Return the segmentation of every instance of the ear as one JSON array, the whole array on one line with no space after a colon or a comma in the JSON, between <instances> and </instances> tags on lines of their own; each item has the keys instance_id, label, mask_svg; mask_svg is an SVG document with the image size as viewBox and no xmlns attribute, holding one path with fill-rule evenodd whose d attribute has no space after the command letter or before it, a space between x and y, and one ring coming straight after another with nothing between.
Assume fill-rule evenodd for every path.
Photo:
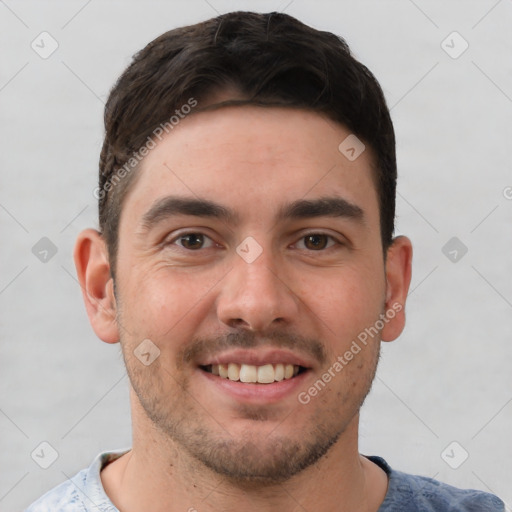
<instances>
[{"instance_id":1,"label":"ear","mask_svg":"<svg viewBox=\"0 0 512 512\"><path fill-rule=\"evenodd\" d=\"M405 305L411 279L412 265L412 245L410 240L404 236L399 236L394 239L387 252L386 267L386 297L385 310L387 321L381 333L381 337L382 341L393 341L400 335L404 328L405 324Z\"/></svg>"},{"instance_id":2,"label":"ear","mask_svg":"<svg viewBox=\"0 0 512 512\"><path fill-rule=\"evenodd\" d=\"M119 341L119 333L116 320L116 305L113 287L113 280L111 275L107 249L103 238L99 232L93 229L86 229L79 234L74 248L74 260L89 320L97 336L106 343L115 343Z\"/></svg>"}]
</instances>

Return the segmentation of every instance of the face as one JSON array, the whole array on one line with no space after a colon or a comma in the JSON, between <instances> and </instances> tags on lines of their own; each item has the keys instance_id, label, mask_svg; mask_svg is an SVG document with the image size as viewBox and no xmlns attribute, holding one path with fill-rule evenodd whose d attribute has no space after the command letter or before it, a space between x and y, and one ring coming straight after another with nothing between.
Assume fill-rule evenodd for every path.
<instances>
[{"instance_id":1,"label":"face","mask_svg":"<svg viewBox=\"0 0 512 512\"><path fill-rule=\"evenodd\" d=\"M284 480L318 460L354 420L373 380L378 358L380 333L370 338L350 360L343 357L364 329L374 326L386 307L386 274L380 235L378 200L372 173L372 157L368 149L351 162L337 148L351 132L315 113L298 110L232 106L188 116L146 156L135 184L125 199L120 224L116 284L117 320L127 369L140 409L173 444L207 467L238 480ZM341 371L335 364L341 355L344 361ZM145 359L145 364L135 356L142 351Z\"/></svg>"}]
</instances>

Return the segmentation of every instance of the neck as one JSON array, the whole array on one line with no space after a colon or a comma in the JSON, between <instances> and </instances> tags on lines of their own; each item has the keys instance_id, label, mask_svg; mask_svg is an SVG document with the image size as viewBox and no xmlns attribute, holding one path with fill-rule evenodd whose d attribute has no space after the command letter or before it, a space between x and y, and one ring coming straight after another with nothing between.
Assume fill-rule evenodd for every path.
<instances>
[{"instance_id":1,"label":"neck","mask_svg":"<svg viewBox=\"0 0 512 512\"><path fill-rule=\"evenodd\" d=\"M387 477L383 470L358 453L358 416L354 417L339 439L319 461L283 483L267 484L259 483L233 482L207 468L161 432L155 429L148 418L137 414L138 420L134 421L132 450L106 467L101 474L102 481L108 496L121 512L148 510L155 512L187 511L192 512L234 511L261 512L308 510L321 510L343 512L376 512L384 498L387 488Z\"/></svg>"}]
</instances>

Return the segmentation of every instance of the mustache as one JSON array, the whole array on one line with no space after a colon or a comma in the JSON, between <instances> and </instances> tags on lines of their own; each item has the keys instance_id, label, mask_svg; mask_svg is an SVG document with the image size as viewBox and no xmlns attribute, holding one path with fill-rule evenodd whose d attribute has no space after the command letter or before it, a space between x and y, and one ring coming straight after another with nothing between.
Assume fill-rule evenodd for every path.
<instances>
[{"instance_id":1,"label":"mustache","mask_svg":"<svg viewBox=\"0 0 512 512\"><path fill-rule=\"evenodd\" d=\"M197 338L182 350L177 360L187 364L199 358L205 358L212 357L221 352L226 350L240 348L248 349L261 347L284 348L309 356L322 365L327 361L327 354L323 344L316 339L305 337L301 335L279 331L270 332L264 335L259 334L253 331L243 330L231 332L221 336L209 338Z\"/></svg>"}]
</instances>

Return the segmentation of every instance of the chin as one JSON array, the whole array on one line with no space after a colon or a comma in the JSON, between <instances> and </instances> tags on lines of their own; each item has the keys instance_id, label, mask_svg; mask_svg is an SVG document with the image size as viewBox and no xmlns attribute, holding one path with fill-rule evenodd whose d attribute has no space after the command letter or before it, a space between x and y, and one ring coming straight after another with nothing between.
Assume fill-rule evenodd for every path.
<instances>
[{"instance_id":1,"label":"chin","mask_svg":"<svg viewBox=\"0 0 512 512\"><path fill-rule=\"evenodd\" d=\"M317 440L313 443L305 443L283 438L272 439L268 437L262 442L258 443L244 439L240 441L232 440L224 441L193 454L198 461L211 470L235 483L251 485L260 484L277 484L288 480L317 462L337 440L339 435L331 439Z\"/></svg>"}]
</instances>

